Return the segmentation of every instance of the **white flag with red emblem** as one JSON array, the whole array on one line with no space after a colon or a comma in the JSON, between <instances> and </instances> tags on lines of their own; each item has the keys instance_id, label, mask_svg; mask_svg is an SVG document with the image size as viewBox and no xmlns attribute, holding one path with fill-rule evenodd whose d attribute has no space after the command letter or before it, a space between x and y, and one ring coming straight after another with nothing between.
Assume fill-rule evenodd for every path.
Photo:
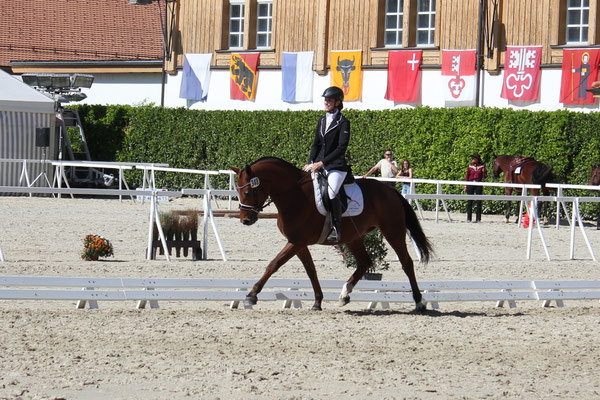
<instances>
[{"instance_id":1,"label":"white flag with red emblem","mask_svg":"<svg viewBox=\"0 0 600 400\"><path fill-rule=\"evenodd\" d=\"M443 87L444 99L448 102L475 102L475 82L476 50L442 50L442 75L444 83Z\"/></svg>"}]
</instances>

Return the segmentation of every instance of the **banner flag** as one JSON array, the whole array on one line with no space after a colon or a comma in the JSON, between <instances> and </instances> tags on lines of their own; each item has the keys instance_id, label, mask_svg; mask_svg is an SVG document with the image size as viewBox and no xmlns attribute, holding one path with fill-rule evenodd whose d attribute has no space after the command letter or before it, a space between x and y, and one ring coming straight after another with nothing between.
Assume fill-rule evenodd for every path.
<instances>
[{"instance_id":1,"label":"banner flag","mask_svg":"<svg viewBox=\"0 0 600 400\"><path fill-rule=\"evenodd\" d=\"M362 88L362 59L360 50L354 51L332 51L330 64L331 66L331 85L341 88L344 93L344 101L353 101L360 100Z\"/></svg>"},{"instance_id":2,"label":"banner flag","mask_svg":"<svg viewBox=\"0 0 600 400\"><path fill-rule=\"evenodd\" d=\"M507 46L504 72L504 79L501 97L510 100L519 100L526 101L537 100L539 94L541 55L542 57L542 46Z\"/></svg>"},{"instance_id":3,"label":"banner flag","mask_svg":"<svg viewBox=\"0 0 600 400\"><path fill-rule=\"evenodd\" d=\"M210 66L212 58L212 53L206 54L185 54L184 59L184 63L179 97L192 100L205 101L207 100L210 77Z\"/></svg>"},{"instance_id":4,"label":"banner flag","mask_svg":"<svg viewBox=\"0 0 600 400\"><path fill-rule=\"evenodd\" d=\"M475 98L475 85L476 50L442 50L442 75L444 80L443 91L445 101L450 102L466 102L474 104Z\"/></svg>"},{"instance_id":5,"label":"banner flag","mask_svg":"<svg viewBox=\"0 0 600 400\"><path fill-rule=\"evenodd\" d=\"M421 76L422 50L404 50L402 51L390 51L388 54L388 74L387 87L385 99L397 102L414 102L420 97Z\"/></svg>"},{"instance_id":6,"label":"banner flag","mask_svg":"<svg viewBox=\"0 0 600 400\"><path fill-rule=\"evenodd\" d=\"M308 102L312 101L313 87L313 51L306 52L283 52L281 64L282 66L282 100L286 102Z\"/></svg>"},{"instance_id":7,"label":"banner flag","mask_svg":"<svg viewBox=\"0 0 600 400\"><path fill-rule=\"evenodd\" d=\"M257 80L258 76L257 69L259 57L259 53L232 53L230 61L230 98L238 100L254 100L256 95Z\"/></svg>"},{"instance_id":8,"label":"banner flag","mask_svg":"<svg viewBox=\"0 0 600 400\"><path fill-rule=\"evenodd\" d=\"M560 95L560 102L567 104L590 104L595 102L595 99L591 93L586 91L598 77L598 66L600 59L600 49L585 48L587 49L563 49L562 77Z\"/></svg>"}]
</instances>

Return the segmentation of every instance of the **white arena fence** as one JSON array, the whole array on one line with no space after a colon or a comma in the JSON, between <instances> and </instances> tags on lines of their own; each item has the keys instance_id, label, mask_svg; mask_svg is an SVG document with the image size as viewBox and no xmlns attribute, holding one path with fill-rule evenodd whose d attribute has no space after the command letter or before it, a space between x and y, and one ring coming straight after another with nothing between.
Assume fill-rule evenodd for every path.
<instances>
[{"instance_id":1,"label":"white arena fence","mask_svg":"<svg viewBox=\"0 0 600 400\"><path fill-rule=\"evenodd\" d=\"M100 301L130 301L136 303L136 308L159 308L159 301L207 301L230 302L230 308L237 308L241 305L248 310L252 308L243 301L256 279L199 279L177 278L101 278L22 276L0 276L0 300L77 301L76 307L97 309ZM442 302L495 302L496 307L508 306L513 309L519 301L539 301L543 307L549 307L554 301L557 307L563 307L566 300L600 300L600 280L579 280L561 281L539 280L502 280L476 281L423 281L418 283L423 295L423 300L430 308L437 309ZM351 302L368 303L366 309L375 309L379 305L384 309L389 309L391 304L407 303L414 304L409 282L399 281L376 281L360 280L351 294ZM273 278L268 281L258 297L259 302L281 302L283 308L301 308L303 302L315 300L310 281L306 279L293 279ZM320 280L325 302L337 302L344 280Z\"/></svg>"},{"instance_id":2,"label":"white arena fence","mask_svg":"<svg viewBox=\"0 0 600 400\"><path fill-rule=\"evenodd\" d=\"M217 201L218 197L229 197L229 208L230 210L232 197L237 197L234 179L235 173L230 170L201 170L170 168L163 165L147 163L81 162L77 161L52 161L57 169L52 187L48 188L31 187L28 179L26 187L0 187L0 192L45 193L61 196L61 194L112 195L129 195L135 202L135 197L144 194L141 198L152 195L149 232L149 244L151 240L153 224L157 225L167 260L170 260L158 216L157 191L159 196L176 197L184 195L193 195L202 196L205 209L204 218L203 259L207 259L207 227L210 222L218 244L223 260L227 259L211 209L211 201ZM562 206L571 226L570 259L574 258L575 231L578 224L592 259L598 261L585 231L578 205L583 202L600 202L600 197L573 197L561 196L564 189L585 189L593 191L600 191L599 186L552 184L546 185L557 189L557 196L526 196L527 189L539 189L540 185L528 185L507 183L483 182L449 181L412 178L369 178L384 181L410 183L410 193L405 196L410 202L414 201L421 219L424 219L419 200L427 199L436 201L435 216L436 222L439 221L440 204L444 207L448 221L452 221L445 200L520 201L519 220L525 207L535 220L539 220L537 213L537 203L541 201L556 202L558 212ZM115 168L119 170L119 189L80 189L62 188L62 179L66 179L64 172L65 166L104 168ZM200 174L204 174L204 189L183 189L179 191L165 191L156 187L155 171ZM472 185L488 187L510 187L522 193L514 196L496 195L468 195L443 193L443 187L449 185ZM133 168L144 170L142 191L130 191L121 171ZM210 177L221 174L229 174L229 188L224 190L213 189L210 182ZM422 184L436 185L436 194L418 194L415 187ZM527 236L526 258L530 260L531 254L532 233L534 224L530 224ZM551 259L540 225L535 223L547 260ZM572 203L572 218L569 218L566 203ZM23 162L24 172L27 164L21 160L10 160ZM4 260L0 247L0 261ZM147 257L151 258L149 249ZM21 175L26 177L26 171ZM122 190L123 185L127 188Z\"/></svg>"}]
</instances>

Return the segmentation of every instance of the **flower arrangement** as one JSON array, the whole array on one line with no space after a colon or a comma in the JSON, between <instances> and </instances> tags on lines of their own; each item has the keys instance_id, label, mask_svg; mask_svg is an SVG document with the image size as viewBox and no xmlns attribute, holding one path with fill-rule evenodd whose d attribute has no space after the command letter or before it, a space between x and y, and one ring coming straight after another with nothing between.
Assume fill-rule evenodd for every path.
<instances>
[{"instance_id":1,"label":"flower arrangement","mask_svg":"<svg viewBox=\"0 0 600 400\"><path fill-rule=\"evenodd\" d=\"M106 257L113 256L113 248L111 242L107 239L101 236L94 235L88 234L83 240L84 248L80 258L87 261L94 260L98 260L99 257Z\"/></svg>"}]
</instances>

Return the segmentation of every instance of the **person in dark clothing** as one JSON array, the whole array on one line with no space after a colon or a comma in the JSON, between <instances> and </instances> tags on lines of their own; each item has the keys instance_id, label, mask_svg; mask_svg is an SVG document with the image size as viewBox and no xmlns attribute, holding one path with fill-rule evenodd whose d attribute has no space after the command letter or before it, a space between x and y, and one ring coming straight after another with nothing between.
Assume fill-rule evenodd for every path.
<instances>
[{"instance_id":1,"label":"person in dark clothing","mask_svg":"<svg viewBox=\"0 0 600 400\"><path fill-rule=\"evenodd\" d=\"M482 182L487 176L487 171L485 166L482 162L480 155L475 153L470 156L472 160L470 165L468 167L465 179L467 181L471 181ZM468 194L474 194L481 195L483 192L483 186L465 185L464 190ZM482 205L482 201L478 200L476 206L477 206L475 222L481 222ZM472 222L472 210L473 200L467 200L467 221Z\"/></svg>"},{"instance_id":2,"label":"person in dark clothing","mask_svg":"<svg viewBox=\"0 0 600 400\"><path fill-rule=\"evenodd\" d=\"M332 229L327 239L330 243L336 243L340 241L341 233L340 229L341 223L342 205L337 195L348 172L348 165L345 157L350 138L350 122L342 114L344 94L340 88L333 86L326 89L323 94L326 115L320 118L316 128L314 140L311 149L308 163L304 167L304 171L316 172L323 167L328 181L328 196L330 200L332 221Z\"/></svg>"}]
</instances>

